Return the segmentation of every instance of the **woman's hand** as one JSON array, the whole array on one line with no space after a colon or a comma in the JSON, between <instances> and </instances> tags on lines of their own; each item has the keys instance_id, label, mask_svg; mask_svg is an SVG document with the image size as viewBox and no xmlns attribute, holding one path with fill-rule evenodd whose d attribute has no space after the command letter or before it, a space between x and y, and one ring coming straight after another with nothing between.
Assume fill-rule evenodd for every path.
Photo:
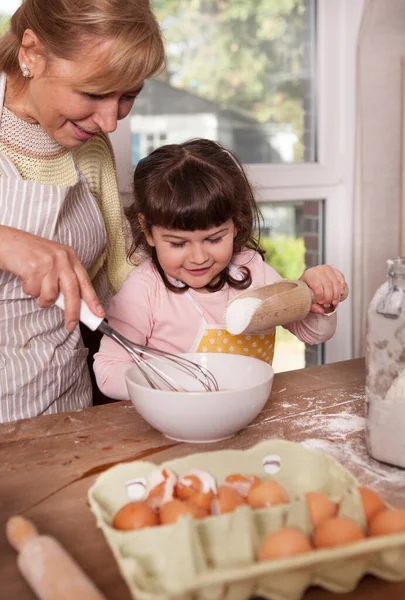
<instances>
[{"instance_id":1,"label":"woman's hand","mask_svg":"<svg viewBox=\"0 0 405 600\"><path fill-rule=\"evenodd\" d=\"M9 271L21 279L23 292L28 295L36 297L38 305L42 308L51 306L55 301L60 291L64 293L65 303L65 326L70 331L74 330L79 320L80 308L80 298L84 299L93 313L100 317L105 315L103 308L92 285L86 270L81 264L74 250L69 247L11 227L0 226L0 270Z\"/></svg>"},{"instance_id":2,"label":"woman's hand","mask_svg":"<svg viewBox=\"0 0 405 600\"><path fill-rule=\"evenodd\" d=\"M322 314L332 312L338 303L345 288L345 276L337 269L329 265L321 265L307 269L299 279L307 284L312 291L316 301L311 307L311 312Z\"/></svg>"}]
</instances>

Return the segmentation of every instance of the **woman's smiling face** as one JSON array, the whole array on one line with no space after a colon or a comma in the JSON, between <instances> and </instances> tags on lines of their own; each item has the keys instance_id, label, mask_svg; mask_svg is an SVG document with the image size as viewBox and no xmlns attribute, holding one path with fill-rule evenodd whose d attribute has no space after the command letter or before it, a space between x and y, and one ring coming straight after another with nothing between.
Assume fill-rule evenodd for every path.
<instances>
[{"instance_id":1,"label":"woman's smiling face","mask_svg":"<svg viewBox=\"0 0 405 600\"><path fill-rule=\"evenodd\" d=\"M230 264L233 254L234 238L237 234L232 218L221 225L204 230L186 231L170 229L158 226L152 226L151 232L145 232L145 236L149 245L155 247L159 263L166 274L184 283L190 287L201 291L221 273Z\"/></svg>"},{"instance_id":2,"label":"woman's smiling face","mask_svg":"<svg viewBox=\"0 0 405 600\"><path fill-rule=\"evenodd\" d=\"M68 60L60 58L53 58L46 63L43 56L37 54L34 58L22 48L20 52L20 63L25 62L32 73L21 95L15 98L6 92L6 105L21 118L33 123L39 123L52 139L68 149L79 146L101 131L111 133L116 129L118 121L126 117L131 110L136 97L142 88L142 83L137 89L126 91L118 91L106 94L101 90L95 94L86 91L86 84L92 71L102 60L104 51L108 50L113 41L101 42L95 39L93 44L89 43L84 47L77 60Z\"/></svg>"}]
</instances>

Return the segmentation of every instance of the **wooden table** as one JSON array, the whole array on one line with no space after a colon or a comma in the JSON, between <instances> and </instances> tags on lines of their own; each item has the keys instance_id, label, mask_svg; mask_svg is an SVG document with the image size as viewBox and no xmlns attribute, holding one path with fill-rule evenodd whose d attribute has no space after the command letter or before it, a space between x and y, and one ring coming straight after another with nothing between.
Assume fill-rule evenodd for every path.
<instances>
[{"instance_id":1,"label":"wooden table","mask_svg":"<svg viewBox=\"0 0 405 600\"><path fill-rule=\"evenodd\" d=\"M271 396L265 408L254 422L232 439L211 445L194 445L172 442L151 428L138 416L130 403L122 402L95 407L82 411L41 417L0 426L0 600L33 600L34 596L17 571L15 553L4 538L4 524L11 515L21 513L32 519L41 532L55 536L77 560L110 600L130 600L130 595L100 531L96 529L95 520L86 503L87 491L103 466L124 460L146 458L156 463L208 449L245 449L264 439L279 438L302 442L307 446L329 452L354 473L362 484L371 486L393 505L405 508L405 471L377 463L367 457L364 439L364 361L360 359L276 375ZM401 600L405 599L405 582L393 584L383 582L372 577L366 577L354 592L338 596L317 588L309 589L304 600Z\"/></svg>"}]
</instances>

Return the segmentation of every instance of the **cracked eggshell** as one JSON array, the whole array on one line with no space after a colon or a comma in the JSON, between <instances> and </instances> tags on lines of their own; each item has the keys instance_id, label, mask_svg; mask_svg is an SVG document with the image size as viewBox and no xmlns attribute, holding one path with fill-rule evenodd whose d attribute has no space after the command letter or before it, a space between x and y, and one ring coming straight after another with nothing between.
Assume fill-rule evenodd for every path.
<instances>
[{"instance_id":1,"label":"cracked eggshell","mask_svg":"<svg viewBox=\"0 0 405 600\"><path fill-rule=\"evenodd\" d=\"M231 474L225 478L224 485L232 488L238 492L242 497L246 498L250 489L255 486L261 483L260 478L254 475Z\"/></svg>"},{"instance_id":2,"label":"cracked eggshell","mask_svg":"<svg viewBox=\"0 0 405 600\"><path fill-rule=\"evenodd\" d=\"M195 469L189 471L180 477L177 482L175 488L176 496L181 499L185 499L189 498L195 494L200 492L205 494L211 492L216 493L216 482L213 476L205 470Z\"/></svg>"},{"instance_id":3,"label":"cracked eggshell","mask_svg":"<svg viewBox=\"0 0 405 600\"><path fill-rule=\"evenodd\" d=\"M237 507L246 503L244 499L234 488L224 485L218 487L217 495L213 499L211 505L211 514L215 515L233 512Z\"/></svg>"},{"instance_id":4,"label":"cracked eggshell","mask_svg":"<svg viewBox=\"0 0 405 600\"><path fill-rule=\"evenodd\" d=\"M147 500L154 509L158 509L164 504L172 500L174 496L174 490L177 480L177 476L172 470L165 468L161 469L156 469L151 472L148 477L146 490Z\"/></svg>"},{"instance_id":5,"label":"cracked eggshell","mask_svg":"<svg viewBox=\"0 0 405 600\"><path fill-rule=\"evenodd\" d=\"M285 504L289 503L289 497L285 489L275 480L268 480L250 489L247 498L247 503L253 508L259 508L269 506L275 506L281 504Z\"/></svg>"},{"instance_id":6,"label":"cracked eggshell","mask_svg":"<svg viewBox=\"0 0 405 600\"><path fill-rule=\"evenodd\" d=\"M182 500L190 499L194 494L201 493L202 484L200 479L196 475L191 474L180 477L175 486L175 493L176 497Z\"/></svg>"}]
</instances>

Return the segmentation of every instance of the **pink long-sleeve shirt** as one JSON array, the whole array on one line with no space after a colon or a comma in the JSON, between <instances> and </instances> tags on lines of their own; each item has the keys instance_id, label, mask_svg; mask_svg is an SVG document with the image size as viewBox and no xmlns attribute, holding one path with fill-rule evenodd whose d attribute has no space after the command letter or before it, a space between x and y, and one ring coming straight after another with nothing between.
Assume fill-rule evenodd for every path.
<instances>
[{"instance_id":1,"label":"pink long-sleeve shirt","mask_svg":"<svg viewBox=\"0 0 405 600\"><path fill-rule=\"evenodd\" d=\"M202 316L196 307L184 293L174 293L165 286L159 274L150 260L146 260L131 271L119 291L111 301L109 309L109 324L132 341L173 353L191 352L202 323ZM95 355L94 370L99 388L108 397L121 400L129 398L125 378L126 371L133 363L126 351L105 335L102 339L99 352ZM329 339L335 332L337 319L335 311L327 315L311 313L303 320L286 326L300 340L311 345L321 343ZM190 293L203 312L207 324L223 324L226 306L240 291L225 285L220 291L204 294L190 288ZM265 263L259 254L252 251L246 251L234 256L232 261L235 266L247 265L251 272L253 288L276 282L282 279L275 269Z\"/></svg>"}]
</instances>

